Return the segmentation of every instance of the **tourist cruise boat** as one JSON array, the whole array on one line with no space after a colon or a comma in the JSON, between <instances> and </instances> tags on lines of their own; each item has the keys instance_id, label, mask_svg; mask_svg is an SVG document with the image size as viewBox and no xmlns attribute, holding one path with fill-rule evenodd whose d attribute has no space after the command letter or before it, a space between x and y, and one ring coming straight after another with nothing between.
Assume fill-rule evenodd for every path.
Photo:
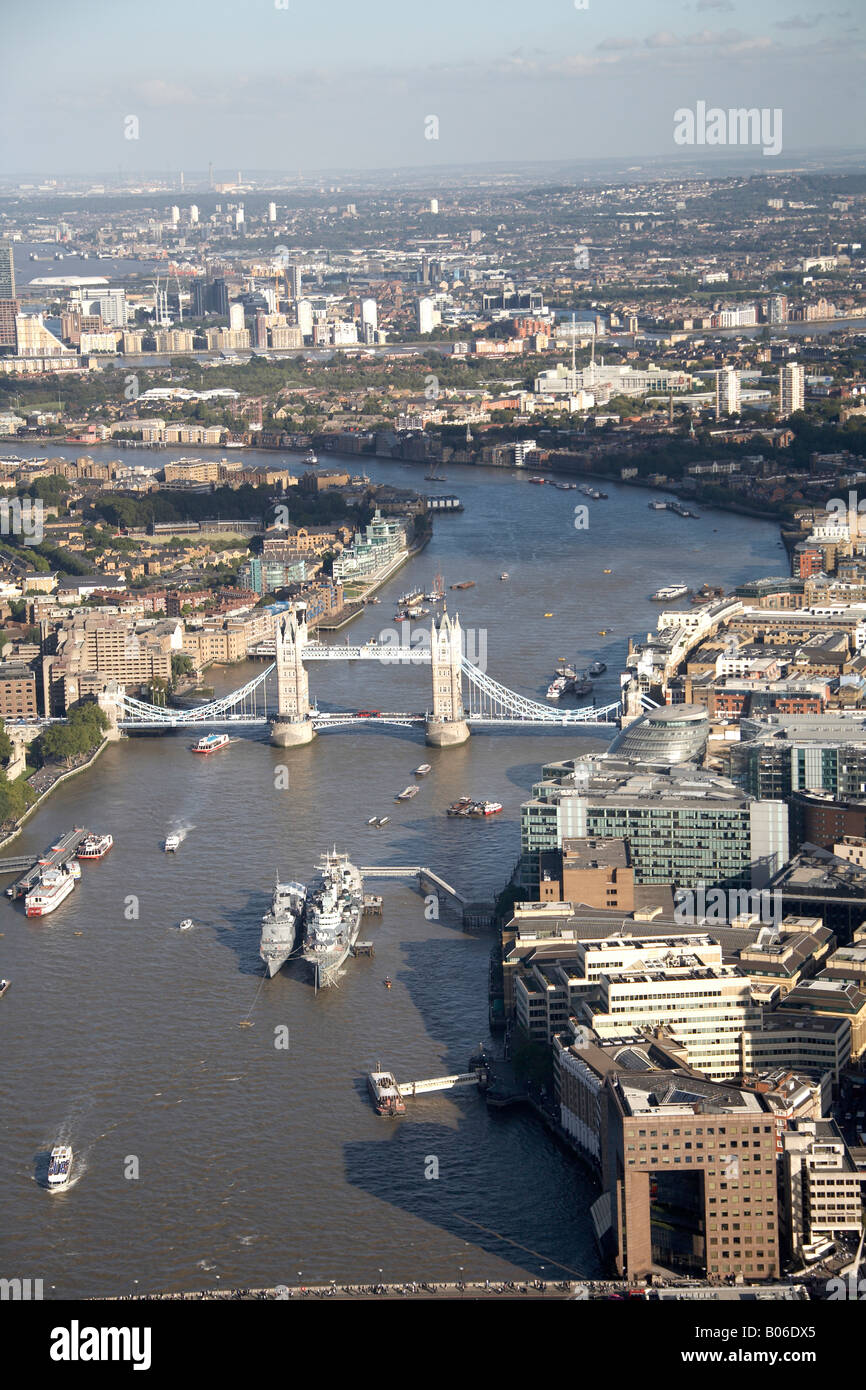
<instances>
[{"instance_id":1,"label":"tourist cruise boat","mask_svg":"<svg viewBox=\"0 0 866 1390\"><path fill-rule=\"evenodd\" d=\"M171 833L165 838L164 845L164 849L166 853L177 851L181 843L180 835L176 833Z\"/></svg>"},{"instance_id":2,"label":"tourist cruise boat","mask_svg":"<svg viewBox=\"0 0 866 1390\"><path fill-rule=\"evenodd\" d=\"M304 464L307 466L314 466L318 464L318 458L314 450L310 449L304 459Z\"/></svg>"},{"instance_id":3,"label":"tourist cruise boat","mask_svg":"<svg viewBox=\"0 0 866 1390\"><path fill-rule=\"evenodd\" d=\"M569 682L564 676L556 676L547 689L546 699L557 700L566 692Z\"/></svg>"},{"instance_id":4,"label":"tourist cruise boat","mask_svg":"<svg viewBox=\"0 0 866 1390\"><path fill-rule=\"evenodd\" d=\"M75 875L71 865L61 869L45 869L38 883L25 897L25 910L28 917L47 915L55 910L73 890L75 885Z\"/></svg>"},{"instance_id":5,"label":"tourist cruise boat","mask_svg":"<svg viewBox=\"0 0 866 1390\"><path fill-rule=\"evenodd\" d=\"M109 833L101 835L90 834L82 842L77 851L77 858L83 860L99 860L113 847L113 837Z\"/></svg>"},{"instance_id":6,"label":"tourist cruise boat","mask_svg":"<svg viewBox=\"0 0 866 1390\"><path fill-rule=\"evenodd\" d=\"M56 1145L51 1152L47 1176L47 1183L50 1188L58 1188L65 1187L70 1179L73 1156L72 1148L67 1145Z\"/></svg>"},{"instance_id":7,"label":"tourist cruise boat","mask_svg":"<svg viewBox=\"0 0 866 1390\"><path fill-rule=\"evenodd\" d=\"M599 677L605 673L607 669L607 664L600 660L595 660L588 669L588 675L593 678Z\"/></svg>"},{"instance_id":8,"label":"tourist cruise boat","mask_svg":"<svg viewBox=\"0 0 866 1390\"><path fill-rule=\"evenodd\" d=\"M200 739L192 748L192 752L198 754L209 754L220 750L226 747L230 744L231 740L228 734L224 733L207 735Z\"/></svg>"}]
</instances>

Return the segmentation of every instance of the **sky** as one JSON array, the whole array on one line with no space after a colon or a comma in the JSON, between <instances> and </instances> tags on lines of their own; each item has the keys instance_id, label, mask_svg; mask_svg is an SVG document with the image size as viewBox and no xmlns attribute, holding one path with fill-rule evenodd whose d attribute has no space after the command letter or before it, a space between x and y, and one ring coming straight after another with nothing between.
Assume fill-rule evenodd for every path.
<instances>
[{"instance_id":1,"label":"sky","mask_svg":"<svg viewBox=\"0 0 866 1390\"><path fill-rule=\"evenodd\" d=\"M0 0L4 79L0 93L0 175L207 170L355 170L535 160L635 159L674 156L674 111L704 101L710 106L782 108L785 152L862 148L866 131L866 0L831 0L826 8L792 0L308 0Z\"/></svg>"}]
</instances>

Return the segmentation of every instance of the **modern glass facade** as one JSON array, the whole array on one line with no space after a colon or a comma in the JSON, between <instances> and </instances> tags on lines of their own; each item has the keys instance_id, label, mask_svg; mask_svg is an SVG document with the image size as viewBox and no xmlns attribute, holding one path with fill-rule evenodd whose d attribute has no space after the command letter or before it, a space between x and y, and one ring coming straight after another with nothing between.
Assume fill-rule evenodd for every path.
<instances>
[{"instance_id":1,"label":"modern glass facade","mask_svg":"<svg viewBox=\"0 0 866 1390\"><path fill-rule=\"evenodd\" d=\"M533 798L521 806L522 884L532 895L538 891L538 851L561 848L564 839L589 836L623 838L629 842L636 885L666 884L693 889L698 883L728 888L759 886L788 859L788 808L779 800L754 800L725 779L682 768L680 776L648 773L644 765L618 761L612 765L603 758L593 763L557 764L543 770L549 776L533 787Z\"/></svg>"},{"instance_id":2,"label":"modern glass facade","mask_svg":"<svg viewBox=\"0 0 866 1390\"><path fill-rule=\"evenodd\" d=\"M608 751L611 756L635 759L642 762L670 765L686 762L698 762L702 760L708 738L709 724L707 710L701 707L682 704L654 711L622 729L612 742Z\"/></svg>"}]
</instances>

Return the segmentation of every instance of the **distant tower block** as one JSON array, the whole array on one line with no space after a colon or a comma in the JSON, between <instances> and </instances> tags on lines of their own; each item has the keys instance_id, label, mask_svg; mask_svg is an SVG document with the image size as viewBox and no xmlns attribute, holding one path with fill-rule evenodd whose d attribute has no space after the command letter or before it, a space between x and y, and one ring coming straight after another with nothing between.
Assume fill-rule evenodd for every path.
<instances>
[{"instance_id":1,"label":"distant tower block","mask_svg":"<svg viewBox=\"0 0 866 1390\"><path fill-rule=\"evenodd\" d=\"M315 735L310 713L308 678L303 662L303 651L307 641L306 605L298 605L277 616L275 638L278 703L278 715L271 725L271 742L280 747L288 747L309 743Z\"/></svg>"},{"instance_id":2,"label":"distant tower block","mask_svg":"<svg viewBox=\"0 0 866 1390\"><path fill-rule=\"evenodd\" d=\"M451 618L444 612L439 626L433 621L431 636L431 661L433 696L432 716L426 722L426 742L432 746L445 747L462 744L470 735L462 698L462 633L458 617Z\"/></svg>"}]
</instances>

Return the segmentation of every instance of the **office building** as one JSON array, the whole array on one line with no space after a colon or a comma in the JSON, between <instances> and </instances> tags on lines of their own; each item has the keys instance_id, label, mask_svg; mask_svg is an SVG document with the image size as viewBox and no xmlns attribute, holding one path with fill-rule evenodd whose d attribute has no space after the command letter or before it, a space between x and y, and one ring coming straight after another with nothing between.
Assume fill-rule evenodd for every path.
<instances>
[{"instance_id":1,"label":"office building","mask_svg":"<svg viewBox=\"0 0 866 1390\"><path fill-rule=\"evenodd\" d=\"M627 842L621 839L587 838L564 840L561 850L541 851L539 867L539 901L562 901L598 908L619 908L626 912L634 911L634 874Z\"/></svg>"},{"instance_id":2,"label":"office building","mask_svg":"<svg viewBox=\"0 0 866 1390\"><path fill-rule=\"evenodd\" d=\"M4 720L37 717L37 706L36 674L24 661L0 661L0 717Z\"/></svg>"},{"instance_id":3,"label":"office building","mask_svg":"<svg viewBox=\"0 0 866 1390\"><path fill-rule=\"evenodd\" d=\"M521 884L528 897L538 897L539 851L561 849L565 840L589 836L626 839L629 843L635 885L668 884L693 890L697 885L762 888L788 857L788 809L783 801L754 799L723 778L686 764L663 768L611 757L569 760L542 768L542 780L533 787L533 797L521 806Z\"/></svg>"},{"instance_id":4,"label":"office building","mask_svg":"<svg viewBox=\"0 0 866 1390\"><path fill-rule=\"evenodd\" d=\"M702 762L709 733L709 721L707 711L703 706L677 704L654 710L624 727L613 740L608 749L609 755L644 763L670 765L685 762Z\"/></svg>"},{"instance_id":5,"label":"office building","mask_svg":"<svg viewBox=\"0 0 866 1390\"><path fill-rule=\"evenodd\" d=\"M716 1081L733 1076L741 1070L741 1037L745 1031L761 1026L761 1009L752 999L751 981L739 968L722 963L722 947L707 936L670 943L663 957L654 950L621 948L622 968L611 965L600 975L592 997L579 1004L576 1016L604 1040L629 1031L641 1032L662 1027L686 1049L688 1063Z\"/></svg>"},{"instance_id":6,"label":"office building","mask_svg":"<svg viewBox=\"0 0 866 1390\"><path fill-rule=\"evenodd\" d=\"M834 800L850 800L866 796L866 729L860 719L829 713L821 716L789 716L773 714L760 719L746 718L740 720L740 742L731 751L731 778L752 796L788 799L795 793L823 794ZM822 845L826 842L805 836Z\"/></svg>"},{"instance_id":7,"label":"office building","mask_svg":"<svg viewBox=\"0 0 866 1390\"><path fill-rule=\"evenodd\" d=\"M634 1070L619 1071L605 1078L606 1132L604 1186L609 1197L610 1232L616 1265L621 1276L636 1280L661 1271L717 1280L740 1275L753 1282L776 1277L780 1271L779 1219L777 1201L777 1122L758 1092L746 1086L722 1085L685 1071L639 1070L640 1058L635 1055Z\"/></svg>"},{"instance_id":8,"label":"office building","mask_svg":"<svg viewBox=\"0 0 866 1390\"><path fill-rule=\"evenodd\" d=\"M822 1243L839 1235L859 1236L863 1227L863 1184L866 1180L866 1173L856 1167L836 1125L829 1119L805 1120L796 1120L782 1136L781 1191L783 1228L786 1247L791 1256L802 1262L820 1254Z\"/></svg>"}]
</instances>

